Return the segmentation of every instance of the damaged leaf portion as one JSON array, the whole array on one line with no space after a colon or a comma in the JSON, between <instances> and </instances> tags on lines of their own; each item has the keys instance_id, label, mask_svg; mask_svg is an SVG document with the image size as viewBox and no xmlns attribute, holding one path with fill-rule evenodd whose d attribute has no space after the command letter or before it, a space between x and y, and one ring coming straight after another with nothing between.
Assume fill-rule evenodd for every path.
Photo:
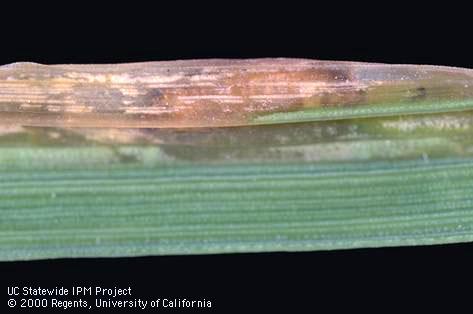
<instances>
[{"instance_id":1,"label":"damaged leaf portion","mask_svg":"<svg viewBox=\"0 0 473 314\"><path fill-rule=\"evenodd\" d=\"M0 122L34 126L77 127L151 128L174 128L219 127L303 122L340 119L469 110L473 108L473 77L470 70L435 66L396 65L293 59L256 59L252 60L191 60L109 65L43 65L31 63L18 63L0 67Z\"/></svg>"}]
</instances>

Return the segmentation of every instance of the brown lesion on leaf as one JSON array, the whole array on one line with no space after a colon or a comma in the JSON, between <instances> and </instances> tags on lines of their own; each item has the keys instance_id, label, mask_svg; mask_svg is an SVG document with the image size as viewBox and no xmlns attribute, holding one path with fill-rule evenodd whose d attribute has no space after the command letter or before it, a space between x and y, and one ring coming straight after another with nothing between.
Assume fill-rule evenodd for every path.
<instances>
[{"instance_id":1,"label":"brown lesion on leaf","mask_svg":"<svg viewBox=\"0 0 473 314\"><path fill-rule=\"evenodd\" d=\"M65 95L65 99L69 98L78 106L85 106L89 108L93 108L93 112L101 113L106 112L122 112L124 108L124 102L123 104L124 97L121 91L117 88L111 88L108 84L100 83L80 83L74 85L71 93Z\"/></svg>"},{"instance_id":2,"label":"brown lesion on leaf","mask_svg":"<svg viewBox=\"0 0 473 314\"><path fill-rule=\"evenodd\" d=\"M419 86L412 91L412 96L410 96L411 100L416 101L423 100L427 98L427 90L425 87L421 86Z\"/></svg>"},{"instance_id":3,"label":"brown lesion on leaf","mask_svg":"<svg viewBox=\"0 0 473 314\"><path fill-rule=\"evenodd\" d=\"M137 97L136 101L132 103L134 106L143 107L165 106L168 104L164 101L163 101L165 97L162 91L158 88L149 88L151 89L146 89L144 95Z\"/></svg>"},{"instance_id":4,"label":"brown lesion on leaf","mask_svg":"<svg viewBox=\"0 0 473 314\"><path fill-rule=\"evenodd\" d=\"M338 104L354 104L361 101L364 96L350 84L356 84L353 80L352 73L348 68L332 67L309 67L295 68L279 66L279 67L261 69L255 68L237 68L221 73L217 71L211 72L200 69L185 70L182 78L174 83L181 87L168 87L156 88L140 86L141 96L137 96L128 107L128 114L139 113L146 113L140 118L142 122L154 121L172 124L176 127L207 125L243 125L255 115L265 113L299 110L306 107L317 107Z\"/></svg>"}]
</instances>

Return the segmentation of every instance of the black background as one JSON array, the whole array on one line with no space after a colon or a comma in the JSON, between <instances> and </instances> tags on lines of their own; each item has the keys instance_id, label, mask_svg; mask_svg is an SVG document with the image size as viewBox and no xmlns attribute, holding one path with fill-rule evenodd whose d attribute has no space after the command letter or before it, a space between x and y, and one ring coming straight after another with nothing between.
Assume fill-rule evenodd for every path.
<instances>
[{"instance_id":1,"label":"black background","mask_svg":"<svg viewBox=\"0 0 473 314\"><path fill-rule=\"evenodd\" d=\"M174 9L162 6L130 8L115 4L107 8L79 7L67 3L60 12L55 8L45 10L28 6L12 9L6 7L2 13L0 44L0 64L18 61L31 61L43 63L102 63L201 58L303 57L315 59L446 65L473 68L473 47L471 43L471 23L467 9L451 6L413 8L412 4L352 7L337 2L332 8L318 6L308 7L271 4L257 9L253 4L221 2L213 7L192 7L184 3ZM206 298L214 301L212 311L225 312L236 309L245 311L281 309L294 310L305 308L316 312L323 306L350 309L372 307L381 310L399 305L404 311L413 309L407 302L415 301L419 307L441 303L450 307L467 300L471 293L473 244L452 244L435 246L345 250L326 252L239 254L98 259L67 259L0 263L2 298L7 301L7 285L66 286L78 285L131 286L138 297L151 297ZM0 304L1 311L8 311L6 304Z\"/></svg>"}]
</instances>

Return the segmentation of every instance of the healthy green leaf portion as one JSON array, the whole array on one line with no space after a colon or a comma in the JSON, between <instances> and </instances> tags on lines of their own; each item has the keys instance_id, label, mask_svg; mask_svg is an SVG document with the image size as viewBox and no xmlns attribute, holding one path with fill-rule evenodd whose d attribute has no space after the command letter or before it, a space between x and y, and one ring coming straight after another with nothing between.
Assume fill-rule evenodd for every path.
<instances>
[{"instance_id":1,"label":"healthy green leaf portion","mask_svg":"<svg viewBox=\"0 0 473 314\"><path fill-rule=\"evenodd\" d=\"M16 169L2 172L0 184L0 260L96 256L126 256L168 254L190 254L236 252L289 251L426 244L473 241L473 158L452 158L447 159L336 163L265 163L153 166L122 165L112 168L102 166L91 169L48 169L35 171Z\"/></svg>"}]
</instances>

